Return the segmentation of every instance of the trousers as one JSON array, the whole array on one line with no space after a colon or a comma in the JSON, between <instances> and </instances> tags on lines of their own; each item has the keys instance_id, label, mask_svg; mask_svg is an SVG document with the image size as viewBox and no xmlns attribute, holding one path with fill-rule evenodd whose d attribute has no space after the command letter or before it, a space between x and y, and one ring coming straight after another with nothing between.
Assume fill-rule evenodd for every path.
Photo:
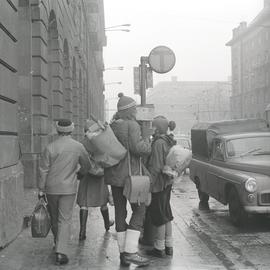
<instances>
[{"instance_id":1,"label":"trousers","mask_svg":"<svg viewBox=\"0 0 270 270\"><path fill-rule=\"evenodd\" d=\"M112 194L114 202L115 212L115 217L116 231L119 232L123 232L127 230L128 229L132 230L141 231L143 226L145 215L145 204L139 204L141 205L131 203L132 215L128 225L126 222L127 214L127 200L125 196L123 194L123 187L111 186Z\"/></svg>"},{"instance_id":2,"label":"trousers","mask_svg":"<svg viewBox=\"0 0 270 270\"><path fill-rule=\"evenodd\" d=\"M55 249L56 253L68 254L68 244L70 236L70 227L72 219L72 215L76 197L76 194L64 195L53 195L47 194L48 206L48 210L50 214L51 218L52 226L52 232L54 236L55 245Z\"/></svg>"}]
</instances>

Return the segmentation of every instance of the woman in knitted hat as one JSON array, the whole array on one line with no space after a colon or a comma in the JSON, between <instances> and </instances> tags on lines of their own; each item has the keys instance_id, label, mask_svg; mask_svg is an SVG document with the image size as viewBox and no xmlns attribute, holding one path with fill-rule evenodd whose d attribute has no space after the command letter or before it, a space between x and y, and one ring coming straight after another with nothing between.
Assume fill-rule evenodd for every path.
<instances>
[{"instance_id":1,"label":"woman in knitted hat","mask_svg":"<svg viewBox=\"0 0 270 270\"><path fill-rule=\"evenodd\" d=\"M126 223L127 213L126 207L127 201L123 194L124 185L129 176L128 163L128 158L127 156L116 165L116 166L105 169L105 182L111 186L115 209L115 219L117 235L117 239L120 255L120 260L121 264L126 266L132 263L142 266L149 264L149 260L141 256L137 253L138 249L138 242L144 219L145 213L145 204L131 204L132 214L129 224ZM140 175L140 157L149 155L151 151L151 147L150 143L143 140L141 136L141 132L139 124L136 121L136 101L130 97L119 94L119 100L117 106L118 111L116 119L112 122L111 127L120 143L128 150L130 154L132 175Z\"/></svg>"},{"instance_id":2,"label":"woman in knitted hat","mask_svg":"<svg viewBox=\"0 0 270 270\"><path fill-rule=\"evenodd\" d=\"M152 145L152 151L148 163L148 169L152 177L152 200L148 210L152 223L156 228L156 236L154 240L154 249L149 252L150 255L162 258L166 255L172 255L173 251L172 234L172 226L171 222L173 218L170 203L170 198L172 186L172 180L162 172L165 165L165 161L171 147L176 144L172 136L167 134L169 123L167 119L163 116L157 116L154 120L152 125L155 131L155 134Z\"/></svg>"},{"instance_id":3,"label":"woman in knitted hat","mask_svg":"<svg viewBox=\"0 0 270 270\"><path fill-rule=\"evenodd\" d=\"M74 128L74 124L69 120L63 119L56 122L56 128L59 136L55 141L46 146L41 157L40 166L40 176L38 180L39 198L47 195L48 205L48 209L51 217L52 231L54 237L56 256L56 265L69 263L67 255L68 251L68 242L70 234L70 226L72 219L72 213L77 191L77 177L78 165L80 165L80 174L83 175L87 173L91 166L89 161L88 154L82 144L71 138L71 134Z\"/></svg>"},{"instance_id":4,"label":"woman in knitted hat","mask_svg":"<svg viewBox=\"0 0 270 270\"><path fill-rule=\"evenodd\" d=\"M104 227L107 232L114 223L114 221L109 219L109 211L107 205L109 201L109 193L108 186L104 182L104 170L96 164L95 165L96 170L91 170L80 180L77 198L77 203L80 207L80 227L79 240L86 240L86 227L88 215L88 207L99 207L104 221ZM91 156L93 152L93 146L90 140L85 136L81 143L83 144L89 155L90 159L94 162ZM85 134L91 130L91 128L97 124L92 120L86 120L85 126L84 128Z\"/></svg>"}]
</instances>

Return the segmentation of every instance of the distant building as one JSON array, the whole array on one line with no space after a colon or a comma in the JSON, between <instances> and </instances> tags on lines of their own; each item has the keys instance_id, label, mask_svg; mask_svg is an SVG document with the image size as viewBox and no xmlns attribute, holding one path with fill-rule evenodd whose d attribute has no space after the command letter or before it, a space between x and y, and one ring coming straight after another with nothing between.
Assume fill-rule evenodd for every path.
<instances>
[{"instance_id":1,"label":"distant building","mask_svg":"<svg viewBox=\"0 0 270 270\"><path fill-rule=\"evenodd\" d=\"M232 87L231 106L232 118L260 118L264 117L264 113L267 106L270 102L270 0L264 0L264 8L253 21L249 25L245 22L240 23L239 27L233 29L233 39L226 44L231 47L232 63Z\"/></svg>"},{"instance_id":2,"label":"distant building","mask_svg":"<svg viewBox=\"0 0 270 270\"><path fill-rule=\"evenodd\" d=\"M226 119L230 119L229 95L230 96L231 83L226 81L207 81L203 82L197 81L177 81L177 77L173 77L171 81L159 82L153 89L149 90L147 97L147 103L155 105L155 115L164 115L170 120L176 121L177 126L176 131L187 134L190 133L191 128L197 121L212 121Z\"/></svg>"},{"instance_id":3,"label":"distant building","mask_svg":"<svg viewBox=\"0 0 270 270\"><path fill-rule=\"evenodd\" d=\"M1 2L0 15L0 135L0 248L4 246L16 236L22 227L22 212L24 187L35 187L38 176L38 167L40 155L46 144L54 139L55 131L55 121L63 117L71 119L75 125L74 139L81 139L83 135L83 122L92 113L102 120L104 114L104 92L103 73L104 68L102 54L103 48L106 44L104 25L104 13L103 0L8 0Z\"/></svg>"}]
</instances>

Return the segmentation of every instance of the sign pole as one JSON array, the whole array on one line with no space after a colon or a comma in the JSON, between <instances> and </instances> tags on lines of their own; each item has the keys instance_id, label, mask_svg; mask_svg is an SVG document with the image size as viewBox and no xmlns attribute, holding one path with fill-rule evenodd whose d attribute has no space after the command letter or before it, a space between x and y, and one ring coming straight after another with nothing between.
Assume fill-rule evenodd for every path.
<instances>
[{"instance_id":1,"label":"sign pole","mask_svg":"<svg viewBox=\"0 0 270 270\"><path fill-rule=\"evenodd\" d=\"M146 92L147 70L149 64L151 71L153 70L158 73L165 73L171 70L175 64L175 56L173 52L167 47L163 46L158 46L152 50L148 57L142 56L140 59L140 84L141 104L142 108L147 106L146 99ZM152 224L150 215L148 210L146 214L144 225L143 242L152 246L154 241L155 228ZM149 121L142 121L142 138L148 138L149 136L148 130L150 130L151 122Z\"/></svg>"},{"instance_id":2,"label":"sign pole","mask_svg":"<svg viewBox=\"0 0 270 270\"><path fill-rule=\"evenodd\" d=\"M147 66L148 58L143 56L140 59L141 64L140 65L140 70L141 74L140 79L140 85L141 101L141 105L144 106L146 105L146 78Z\"/></svg>"}]
</instances>

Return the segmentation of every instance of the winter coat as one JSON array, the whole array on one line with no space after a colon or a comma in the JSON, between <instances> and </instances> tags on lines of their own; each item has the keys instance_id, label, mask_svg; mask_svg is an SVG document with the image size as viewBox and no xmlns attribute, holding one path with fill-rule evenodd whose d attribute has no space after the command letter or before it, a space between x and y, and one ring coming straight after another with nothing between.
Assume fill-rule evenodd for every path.
<instances>
[{"instance_id":1,"label":"winter coat","mask_svg":"<svg viewBox=\"0 0 270 270\"><path fill-rule=\"evenodd\" d=\"M76 141L69 136L59 136L59 138L53 142L48 145L43 152L40 163L40 175L38 183L38 187L43 190L48 194L75 194L77 191L77 177L78 165L80 165L80 174L86 174L90 168L90 163L87 152L82 144Z\"/></svg>"},{"instance_id":2,"label":"winter coat","mask_svg":"<svg viewBox=\"0 0 270 270\"><path fill-rule=\"evenodd\" d=\"M129 119L118 119L111 124L111 127L115 135L121 144L130 152L131 164L131 171L132 175L140 175L139 164L140 157L147 156L151 153L151 146L150 142L144 141L141 136L141 130L139 124L135 120ZM105 180L106 184L120 187L124 186L124 184L129 175L128 164L128 159L127 154L118 164L112 167L105 169Z\"/></svg>"},{"instance_id":3,"label":"winter coat","mask_svg":"<svg viewBox=\"0 0 270 270\"><path fill-rule=\"evenodd\" d=\"M160 136L155 136L152 145L152 149L150 157L149 157L147 169L148 169L151 175L152 182L151 187L151 191L154 193L163 191L167 186L172 184L172 179L171 179L165 174L162 171L166 163L166 158L168 154L171 147L176 144L176 143L170 135L158 135Z\"/></svg>"},{"instance_id":4,"label":"winter coat","mask_svg":"<svg viewBox=\"0 0 270 270\"><path fill-rule=\"evenodd\" d=\"M105 185L104 180L104 176L98 176L88 173L80 180L77 197L77 202L80 207L96 207L106 205L108 201L109 195L109 191L107 185ZM93 151L93 147L91 143L87 137L83 137L85 138L81 142L87 151L90 157L92 155Z\"/></svg>"}]
</instances>

